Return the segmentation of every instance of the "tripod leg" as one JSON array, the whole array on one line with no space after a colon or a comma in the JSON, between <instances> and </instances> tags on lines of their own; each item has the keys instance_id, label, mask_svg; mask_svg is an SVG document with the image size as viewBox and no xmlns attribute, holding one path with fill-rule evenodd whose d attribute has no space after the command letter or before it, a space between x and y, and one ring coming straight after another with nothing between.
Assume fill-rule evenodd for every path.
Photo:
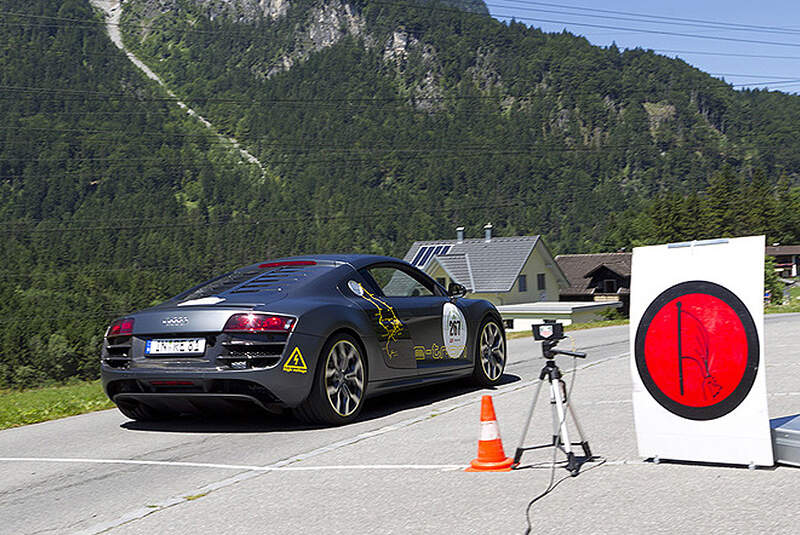
<instances>
[{"instance_id":1,"label":"tripod leg","mask_svg":"<svg viewBox=\"0 0 800 535\"><path fill-rule=\"evenodd\" d=\"M554 428L559 431L560 441L566 454L571 453L571 444L568 433L564 400L564 385L562 380L555 380L551 382L551 390L554 401L555 399Z\"/></svg>"},{"instance_id":2,"label":"tripod leg","mask_svg":"<svg viewBox=\"0 0 800 535\"><path fill-rule=\"evenodd\" d=\"M552 423L552 443L555 448L559 447L562 442L559 430L559 420L556 402L556 394L557 390L554 386L554 383L551 379L550 384L550 400Z\"/></svg>"},{"instance_id":3,"label":"tripod leg","mask_svg":"<svg viewBox=\"0 0 800 535\"><path fill-rule=\"evenodd\" d=\"M551 390L554 396L556 411L555 415L558 419L558 425L560 429L561 442L563 446L563 449L567 456L567 469L573 477L578 474L579 468L575 455L572 449L567 426L565 405L566 399L566 393L564 381L559 379L551 382Z\"/></svg>"},{"instance_id":4,"label":"tripod leg","mask_svg":"<svg viewBox=\"0 0 800 535\"><path fill-rule=\"evenodd\" d=\"M513 466L515 466L519 464L522 455L525 449L523 449L526 438L533 415L534 411L543 383L543 379L540 379L535 389L532 402L524 426L518 447L515 453Z\"/></svg>"},{"instance_id":5,"label":"tripod leg","mask_svg":"<svg viewBox=\"0 0 800 535\"><path fill-rule=\"evenodd\" d=\"M585 457L589 460L592 456L591 449L580 424L576 414L568 399L566 403L568 409L576 428Z\"/></svg>"}]
</instances>

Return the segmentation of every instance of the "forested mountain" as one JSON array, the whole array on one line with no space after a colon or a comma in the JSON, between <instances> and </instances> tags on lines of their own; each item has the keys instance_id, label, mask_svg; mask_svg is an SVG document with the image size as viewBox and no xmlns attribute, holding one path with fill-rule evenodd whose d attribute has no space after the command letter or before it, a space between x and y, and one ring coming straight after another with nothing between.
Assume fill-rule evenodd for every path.
<instances>
[{"instance_id":1,"label":"forested mountain","mask_svg":"<svg viewBox=\"0 0 800 535\"><path fill-rule=\"evenodd\" d=\"M432 2L294 0L290 2L133 0L125 4L125 41L185 97L269 163L280 176L291 177L286 186L297 199L312 197L311 207L352 212L351 199L369 190L370 206L422 208L421 214L410 212L416 237L449 233L455 219L475 227L490 219L506 233L543 232L558 251L584 251L608 241L607 217L661 193L689 194L705 190L712 174L726 166L746 179L755 167L763 169L772 185L783 175L791 181L800 167L800 142L795 133L800 115L800 98L773 92L740 92L685 63L642 50L601 49L571 34L547 34L520 24L505 25L489 17ZM440 211L463 204L480 207L457 216ZM406 244L395 239L389 246L402 250ZM256 6L265 6L266 15L258 16Z\"/></svg>"},{"instance_id":2,"label":"forested mountain","mask_svg":"<svg viewBox=\"0 0 800 535\"><path fill-rule=\"evenodd\" d=\"M256 166L243 164L238 156L180 111L109 42L102 21L84 0L0 2L3 24L0 40L0 253L0 386L33 384L48 379L96 375L98 368L97 347L107 321L135 307L148 305L213 272L269 253L268 248L254 245L239 226L220 240L218 233L237 211L248 211L252 204L267 204L274 193ZM207 206L206 199L225 198L225 211ZM246 242L252 249L244 255Z\"/></svg>"},{"instance_id":3,"label":"forested mountain","mask_svg":"<svg viewBox=\"0 0 800 535\"><path fill-rule=\"evenodd\" d=\"M110 42L102 16L85 0L0 0L0 234L0 388L96 374L99 340L109 319L166 297L220 270L265 258L305 252L355 251L402 255L413 240L449 237L458 224L476 233L490 220L500 235L542 233L557 253L609 250L649 242L757 232L785 242L800 240L800 202L795 184L800 166L800 98L775 92L738 90L684 63L646 51L596 47L569 33L548 34L521 24L496 22L480 0L351 0L126 0L120 25L126 46L164 79L170 90L210 120L219 132L236 138L263 163L263 169L246 161L227 142L176 106L172 97L144 75Z\"/></svg>"}]
</instances>

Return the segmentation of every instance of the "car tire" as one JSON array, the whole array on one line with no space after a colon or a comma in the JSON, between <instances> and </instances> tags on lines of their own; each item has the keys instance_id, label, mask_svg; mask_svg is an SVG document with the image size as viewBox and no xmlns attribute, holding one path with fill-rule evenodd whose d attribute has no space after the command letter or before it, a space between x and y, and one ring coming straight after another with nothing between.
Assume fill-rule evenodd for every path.
<instances>
[{"instance_id":1,"label":"car tire","mask_svg":"<svg viewBox=\"0 0 800 535\"><path fill-rule=\"evenodd\" d=\"M167 413L162 411L158 411L146 405L139 403L118 403L117 406L121 413L128 418L137 421L155 421L168 419L176 415L173 413Z\"/></svg>"},{"instance_id":2,"label":"car tire","mask_svg":"<svg viewBox=\"0 0 800 535\"><path fill-rule=\"evenodd\" d=\"M356 419L364 404L367 382L367 365L365 353L359 341L348 333L338 333L327 341L320 353L310 394L302 404L293 411L297 418L305 422L319 424L340 425L352 422Z\"/></svg>"},{"instance_id":3,"label":"car tire","mask_svg":"<svg viewBox=\"0 0 800 535\"><path fill-rule=\"evenodd\" d=\"M506 363L506 342L505 333L499 322L490 316L482 321L475 344L475 364L472 377L473 381L483 387L491 387L498 384L503 374Z\"/></svg>"}]
</instances>

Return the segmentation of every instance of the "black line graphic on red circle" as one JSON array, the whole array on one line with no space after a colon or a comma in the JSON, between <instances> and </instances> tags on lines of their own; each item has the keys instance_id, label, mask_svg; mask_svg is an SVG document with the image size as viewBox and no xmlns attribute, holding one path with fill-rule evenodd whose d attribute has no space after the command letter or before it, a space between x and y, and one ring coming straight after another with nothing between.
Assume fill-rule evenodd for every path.
<instances>
[{"instance_id":1,"label":"black line graphic on red circle","mask_svg":"<svg viewBox=\"0 0 800 535\"><path fill-rule=\"evenodd\" d=\"M637 370L646 389L659 404L676 415L693 420L709 420L721 417L735 409L748 395L754 383L760 359L758 334L753 320L747 308L735 294L723 286L707 281L687 281L671 287L660 294L646 309L637 328L634 347Z\"/></svg>"}]
</instances>

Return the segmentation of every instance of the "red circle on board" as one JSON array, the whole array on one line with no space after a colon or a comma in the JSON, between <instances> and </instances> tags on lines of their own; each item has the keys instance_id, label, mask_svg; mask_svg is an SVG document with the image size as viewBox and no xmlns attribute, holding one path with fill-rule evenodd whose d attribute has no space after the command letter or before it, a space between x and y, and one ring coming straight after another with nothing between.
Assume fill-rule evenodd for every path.
<instances>
[{"instance_id":1,"label":"red circle on board","mask_svg":"<svg viewBox=\"0 0 800 535\"><path fill-rule=\"evenodd\" d=\"M674 402L690 407L706 407L717 404L729 397L742 382L748 363L748 338L741 318L731 306L720 298L704 293L687 293L669 301L658 310L649 324L644 341L644 363L657 389Z\"/></svg>"}]
</instances>

